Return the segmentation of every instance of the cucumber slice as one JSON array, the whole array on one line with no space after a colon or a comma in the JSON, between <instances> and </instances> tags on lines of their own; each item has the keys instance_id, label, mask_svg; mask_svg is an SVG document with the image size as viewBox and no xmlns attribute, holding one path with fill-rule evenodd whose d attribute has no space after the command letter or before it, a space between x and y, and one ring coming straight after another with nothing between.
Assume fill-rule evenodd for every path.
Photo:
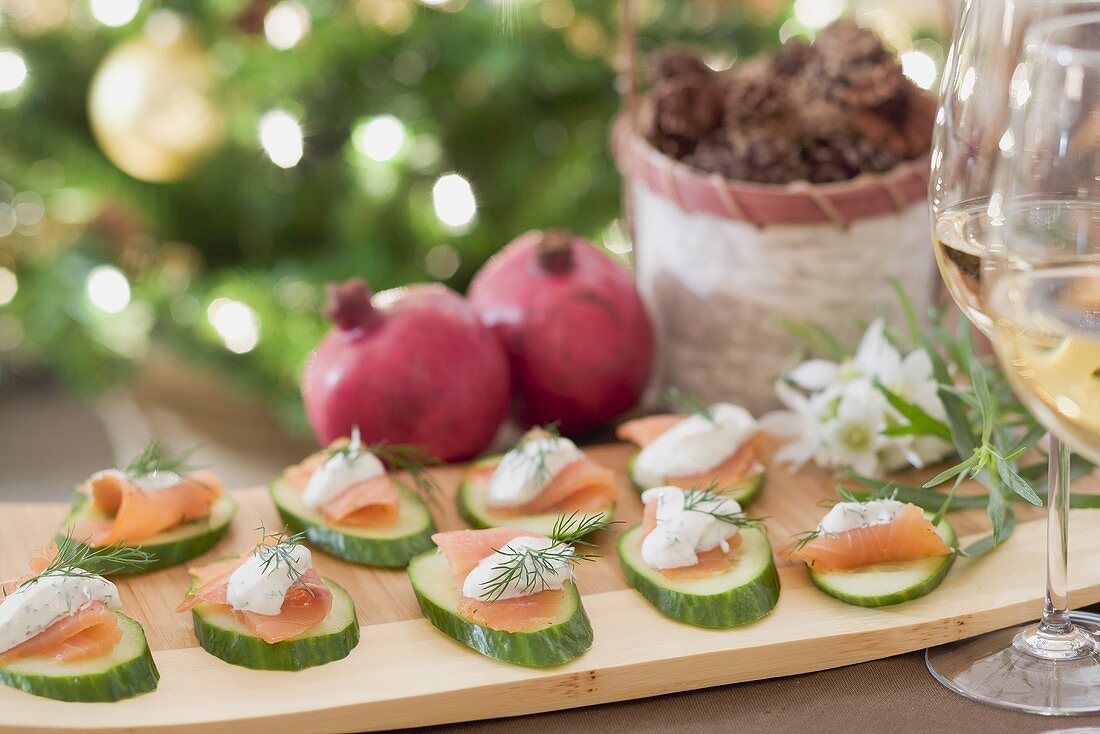
<instances>
[{"instance_id":1,"label":"cucumber slice","mask_svg":"<svg viewBox=\"0 0 1100 734\"><path fill-rule=\"evenodd\" d=\"M0 683L35 695L63 701L86 702L111 702L135 696L154 690L157 686L159 674L149 650L143 629L135 620L116 612L119 625L123 633L122 639L112 652L100 657L67 663L59 663L44 657L31 657L17 660L0 667Z\"/></svg>"},{"instance_id":2,"label":"cucumber slice","mask_svg":"<svg viewBox=\"0 0 1100 734\"><path fill-rule=\"evenodd\" d=\"M399 486L400 510L397 521L393 526L374 528L330 523L315 509L305 504L300 493L285 479L279 478L270 485L269 493L282 519L292 532L305 532L310 544L332 555L354 563L379 567L404 568L413 557L434 547L430 537L436 531L432 516L427 505L419 496Z\"/></svg>"},{"instance_id":3,"label":"cucumber slice","mask_svg":"<svg viewBox=\"0 0 1100 734\"><path fill-rule=\"evenodd\" d=\"M570 513L554 512L532 515L510 515L497 512L488 505L488 483L479 479L470 470L460 485L457 494L457 504L460 516L474 528L482 529L494 527L505 527L524 530L546 536L550 535L561 515ZM471 470L482 469L495 466L501 461L501 455L484 459L471 465ZM614 512L616 503L612 503L599 514L605 519L610 519Z\"/></svg>"},{"instance_id":4,"label":"cucumber slice","mask_svg":"<svg viewBox=\"0 0 1100 734\"><path fill-rule=\"evenodd\" d=\"M947 574L956 557L956 552L947 555L902 562L873 564L862 568L828 573L819 573L808 567L810 578L816 586L829 595L849 604L867 607L878 607L896 604L924 596L936 588ZM956 543L956 533L945 518L936 527L937 533L947 545L954 547ZM933 513L926 513L926 517L932 519Z\"/></svg>"},{"instance_id":5,"label":"cucumber slice","mask_svg":"<svg viewBox=\"0 0 1100 734\"><path fill-rule=\"evenodd\" d=\"M620 563L628 582L662 613L676 620L701 627L726 628L744 625L762 618L773 609L779 598L780 582L773 558L771 546L763 529L743 528L739 562L725 574L689 581L673 581L645 563L641 556L642 526L636 526L621 536L618 545Z\"/></svg>"},{"instance_id":6,"label":"cucumber slice","mask_svg":"<svg viewBox=\"0 0 1100 734\"><path fill-rule=\"evenodd\" d=\"M466 646L486 656L514 664L536 667L545 667L563 664L583 654L592 644L593 632L575 584L567 584L561 616L552 624L534 632L504 632L464 618L458 611L459 599L449 565L440 551L436 550L418 556L409 565L408 574L421 609L428 621L441 631Z\"/></svg>"},{"instance_id":7,"label":"cucumber slice","mask_svg":"<svg viewBox=\"0 0 1100 734\"><path fill-rule=\"evenodd\" d=\"M766 482L766 468L751 474L742 482L736 486L726 489L720 489L721 493L735 500L744 508L753 502L760 494ZM639 452L635 452L628 461L627 468L627 474L633 486L639 494L650 488L642 485L635 480L633 470L635 460Z\"/></svg>"},{"instance_id":8,"label":"cucumber slice","mask_svg":"<svg viewBox=\"0 0 1100 734\"><path fill-rule=\"evenodd\" d=\"M328 578L321 578L334 596L331 611L318 625L299 636L277 643L268 643L253 634L237 620L231 609L223 605L200 604L192 609L193 627L200 645L211 654L229 663L253 669L293 671L320 665L346 657L359 642L360 630L353 602L345 590ZM192 577L189 595L197 586L197 579Z\"/></svg>"},{"instance_id":9,"label":"cucumber slice","mask_svg":"<svg viewBox=\"0 0 1100 734\"><path fill-rule=\"evenodd\" d=\"M175 566L199 556L213 548L226 532L237 510L237 502L226 493L212 506L210 515L203 519L183 524L137 543L129 544L140 548L154 557L151 564L138 569L100 565L86 570L105 575L121 575L138 573ZM94 507L94 503L82 494L63 522L55 540L59 543L63 540L68 528L77 521L89 519L104 519L108 516Z\"/></svg>"}]
</instances>

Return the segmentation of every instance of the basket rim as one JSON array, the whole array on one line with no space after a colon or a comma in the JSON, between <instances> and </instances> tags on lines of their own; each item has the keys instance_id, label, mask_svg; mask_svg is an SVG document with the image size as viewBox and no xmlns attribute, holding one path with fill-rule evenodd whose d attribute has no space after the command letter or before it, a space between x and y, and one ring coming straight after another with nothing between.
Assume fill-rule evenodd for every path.
<instances>
[{"instance_id":1,"label":"basket rim","mask_svg":"<svg viewBox=\"0 0 1100 734\"><path fill-rule=\"evenodd\" d=\"M720 173L702 171L669 156L649 144L626 113L620 113L611 125L611 149L615 164L625 179L642 181L654 192L672 200L683 210L707 213L727 219L747 222L759 228L783 224L831 224L845 229L858 220L899 213L928 198L930 154L904 161L883 173L865 172L845 181L818 183L803 180L777 184L758 183L729 178Z\"/></svg>"},{"instance_id":2,"label":"basket rim","mask_svg":"<svg viewBox=\"0 0 1100 734\"><path fill-rule=\"evenodd\" d=\"M746 191L776 195L788 192L802 194L806 188L812 188L824 194L843 193L864 188L868 185L880 185L882 181L909 177L915 172L926 178L930 160L930 152L917 158L903 160L886 172L862 172L852 178L830 182L814 182L802 179L784 183L769 183L730 178L720 173L704 171L669 156L651 145L631 122L628 114L620 113L612 124L616 128L623 126L627 128L635 145L639 146L642 152L660 164L667 166L684 175L706 181L718 176L730 185ZM618 163L620 154L619 146L613 146L612 151Z\"/></svg>"}]
</instances>

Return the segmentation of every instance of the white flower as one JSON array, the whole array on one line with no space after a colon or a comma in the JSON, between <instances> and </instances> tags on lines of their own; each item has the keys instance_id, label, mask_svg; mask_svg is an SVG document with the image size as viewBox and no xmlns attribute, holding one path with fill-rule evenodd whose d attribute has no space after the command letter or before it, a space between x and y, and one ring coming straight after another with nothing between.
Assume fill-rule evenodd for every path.
<instances>
[{"instance_id":1,"label":"white flower","mask_svg":"<svg viewBox=\"0 0 1100 734\"><path fill-rule=\"evenodd\" d=\"M821 442L815 457L818 463L827 466L851 469L861 474L875 477L880 471L880 451L887 445L887 438L881 434L887 425L886 411L887 403L882 395L868 379L851 381L844 389L836 409L836 416L822 425Z\"/></svg>"},{"instance_id":2,"label":"white flower","mask_svg":"<svg viewBox=\"0 0 1100 734\"><path fill-rule=\"evenodd\" d=\"M889 341L886 336L885 322L881 317L874 320L862 337L856 354L851 361L850 369L855 375L876 379L885 384L891 382L893 377L899 372L902 360L899 352Z\"/></svg>"},{"instance_id":3,"label":"white flower","mask_svg":"<svg viewBox=\"0 0 1100 734\"><path fill-rule=\"evenodd\" d=\"M799 466L812 459L821 466L848 469L872 476L884 469L898 469L908 466L921 467L941 459L952 450L951 444L935 436L882 435L887 426L906 424L904 416L890 404L880 389L880 385L939 420L946 420L946 412L940 398L930 355L923 349L917 349L903 356L887 337L885 320L878 318L866 330L853 357L842 362L819 359L811 359L795 367L776 386L776 394L787 409L765 415L760 426L777 436L792 439L775 454L777 460Z\"/></svg>"},{"instance_id":4,"label":"white flower","mask_svg":"<svg viewBox=\"0 0 1100 734\"><path fill-rule=\"evenodd\" d=\"M815 456L820 444L820 431L822 424L819 408L808 398L782 381L775 383L776 396L789 409L784 411L774 411L761 417L759 424L760 428L778 437L792 439L778 450L774 456L777 461L791 464L797 469Z\"/></svg>"}]
</instances>

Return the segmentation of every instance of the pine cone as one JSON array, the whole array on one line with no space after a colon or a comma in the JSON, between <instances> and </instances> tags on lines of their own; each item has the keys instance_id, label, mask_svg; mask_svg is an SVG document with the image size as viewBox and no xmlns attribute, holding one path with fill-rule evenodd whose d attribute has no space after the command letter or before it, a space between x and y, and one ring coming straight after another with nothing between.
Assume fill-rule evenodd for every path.
<instances>
[{"instance_id":1,"label":"pine cone","mask_svg":"<svg viewBox=\"0 0 1100 734\"><path fill-rule=\"evenodd\" d=\"M736 126L746 124L760 124L772 120L789 117L790 112L786 80L772 73L768 71L745 73L735 73L727 77L725 87L725 125Z\"/></svg>"},{"instance_id":2,"label":"pine cone","mask_svg":"<svg viewBox=\"0 0 1100 734\"><path fill-rule=\"evenodd\" d=\"M785 77L791 77L801 73L814 55L814 52L809 44L797 39L786 42L775 57L773 65L776 73Z\"/></svg>"},{"instance_id":3,"label":"pine cone","mask_svg":"<svg viewBox=\"0 0 1100 734\"><path fill-rule=\"evenodd\" d=\"M654 88L643 101L639 117L643 135L654 147L675 158L682 158L693 150L698 142L706 137L721 125L723 116L723 91L720 85L710 79L694 76L689 76L667 81Z\"/></svg>"},{"instance_id":4,"label":"pine cone","mask_svg":"<svg viewBox=\"0 0 1100 734\"><path fill-rule=\"evenodd\" d=\"M826 62L830 69L841 73L858 65L875 65L893 61L893 56L874 31L859 26L851 19L840 19L821 30L815 38L812 46L818 57Z\"/></svg>"},{"instance_id":5,"label":"pine cone","mask_svg":"<svg viewBox=\"0 0 1100 734\"><path fill-rule=\"evenodd\" d=\"M857 108L852 110L852 120L859 133L875 147L890 149L899 159L912 159L921 156L930 149L932 133L936 111L936 100L929 94L911 84L904 88L898 108L887 115L875 110Z\"/></svg>"},{"instance_id":6,"label":"pine cone","mask_svg":"<svg viewBox=\"0 0 1100 734\"><path fill-rule=\"evenodd\" d=\"M687 162L703 170L716 171L731 179L764 183L784 183L805 178L809 169L802 157L800 145L782 125L765 125L726 131L724 135L715 135L702 142Z\"/></svg>"},{"instance_id":7,"label":"pine cone","mask_svg":"<svg viewBox=\"0 0 1100 734\"><path fill-rule=\"evenodd\" d=\"M792 106L797 111L801 129L808 135L814 138L827 139L852 138L856 133L850 114L847 110L824 99L815 98Z\"/></svg>"},{"instance_id":8,"label":"pine cone","mask_svg":"<svg viewBox=\"0 0 1100 734\"><path fill-rule=\"evenodd\" d=\"M664 82L682 77L698 76L708 78L713 76L713 71L707 67L698 51L690 48L679 46L671 46L663 49L657 53L653 59L649 72L650 83L655 86Z\"/></svg>"},{"instance_id":9,"label":"pine cone","mask_svg":"<svg viewBox=\"0 0 1100 734\"><path fill-rule=\"evenodd\" d=\"M852 70L848 77L847 103L852 107L858 109L874 109L887 113L886 107L902 103L907 89L913 85L903 74L900 64L892 59L885 63L862 66Z\"/></svg>"}]
</instances>

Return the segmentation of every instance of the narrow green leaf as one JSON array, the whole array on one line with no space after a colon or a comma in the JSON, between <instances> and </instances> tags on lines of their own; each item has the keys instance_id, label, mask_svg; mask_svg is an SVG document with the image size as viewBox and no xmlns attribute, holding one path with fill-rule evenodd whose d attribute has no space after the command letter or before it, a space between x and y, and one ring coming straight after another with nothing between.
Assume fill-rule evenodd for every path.
<instances>
[{"instance_id":1,"label":"narrow green leaf","mask_svg":"<svg viewBox=\"0 0 1100 734\"><path fill-rule=\"evenodd\" d=\"M982 475L987 479L982 483L989 488L987 514L991 522L993 539L995 546L1002 541L1007 516L1011 511L998 483L983 470Z\"/></svg>"},{"instance_id":2,"label":"narrow green leaf","mask_svg":"<svg viewBox=\"0 0 1100 734\"><path fill-rule=\"evenodd\" d=\"M1015 517L1013 513L1009 513L1006 517L1004 524L999 534L995 533L984 537L964 548L960 549L960 553L964 556L971 558L978 558L990 552L1013 533L1015 526Z\"/></svg>"},{"instance_id":3,"label":"narrow green leaf","mask_svg":"<svg viewBox=\"0 0 1100 734\"><path fill-rule=\"evenodd\" d=\"M941 521L955 499L957 490L965 478L964 474L957 475L957 477L950 490L944 499L941 505L937 510L932 522L935 525Z\"/></svg>"},{"instance_id":4,"label":"narrow green leaf","mask_svg":"<svg viewBox=\"0 0 1100 734\"><path fill-rule=\"evenodd\" d=\"M994 461L997 473L1003 483L1015 493L1031 504L1041 506L1042 502L1026 481L1017 474L1009 462L999 455L994 454Z\"/></svg>"},{"instance_id":5,"label":"narrow green leaf","mask_svg":"<svg viewBox=\"0 0 1100 734\"><path fill-rule=\"evenodd\" d=\"M941 472L923 484L923 488L928 489L939 485L946 481L971 469L977 464L978 460L977 454L972 454L969 458Z\"/></svg>"},{"instance_id":6,"label":"narrow green leaf","mask_svg":"<svg viewBox=\"0 0 1100 734\"><path fill-rule=\"evenodd\" d=\"M946 441L951 441L951 430L947 425L932 416L919 406L907 400L876 380L875 386L886 398L890 405L902 415L911 426L922 431L924 435L934 435Z\"/></svg>"},{"instance_id":7,"label":"narrow green leaf","mask_svg":"<svg viewBox=\"0 0 1100 734\"><path fill-rule=\"evenodd\" d=\"M908 327L911 344L915 346L921 343L921 331L917 317L911 300L906 293L902 285L897 279L891 277L887 279L891 287L894 291L903 311Z\"/></svg>"},{"instance_id":8,"label":"narrow green leaf","mask_svg":"<svg viewBox=\"0 0 1100 734\"><path fill-rule=\"evenodd\" d=\"M805 342L814 352L826 355L837 361L841 361L850 355L850 350L830 333L818 324L784 319L780 321L780 326L783 330Z\"/></svg>"},{"instance_id":9,"label":"narrow green leaf","mask_svg":"<svg viewBox=\"0 0 1100 734\"><path fill-rule=\"evenodd\" d=\"M982 435L983 443L989 443L993 430L996 413L996 407L989 389L988 379L985 370L975 356L971 355L970 359L971 367L971 386L981 414L982 422Z\"/></svg>"}]
</instances>

